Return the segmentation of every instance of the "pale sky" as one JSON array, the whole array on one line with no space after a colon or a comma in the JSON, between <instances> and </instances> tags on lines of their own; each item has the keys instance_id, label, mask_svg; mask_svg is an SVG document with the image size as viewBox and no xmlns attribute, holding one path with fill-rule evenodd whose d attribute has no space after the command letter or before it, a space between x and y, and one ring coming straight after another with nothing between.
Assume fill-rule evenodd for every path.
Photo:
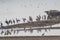
<instances>
[{"instance_id":1,"label":"pale sky","mask_svg":"<svg viewBox=\"0 0 60 40\"><path fill-rule=\"evenodd\" d=\"M60 5L59 7L60 3L60 0L0 0L0 21L2 21L6 19L6 18L9 19L13 19L17 18L22 19L22 17L27 18L28 20L28 16L32 16L33 18L34 19L35 19L37 15L45 15L43 14L47 15L44 13L44 11L49 10L60 10Z\"/></svg>"}]
</instances>

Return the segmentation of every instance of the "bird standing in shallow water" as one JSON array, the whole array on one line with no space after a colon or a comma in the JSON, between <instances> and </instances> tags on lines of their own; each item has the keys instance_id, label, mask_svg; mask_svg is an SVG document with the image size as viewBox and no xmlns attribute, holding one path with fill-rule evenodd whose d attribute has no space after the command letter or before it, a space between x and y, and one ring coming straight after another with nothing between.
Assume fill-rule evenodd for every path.
<instances>
[{"instance_id":1,"label":"bird standing in shallow water","mask_svg":"<svg viewBox=\"0 0 60 40\"><path fill-rule=\"evenodd\" d=\"M44 33L41 35L44 36L46 34Z\"/></svg>"},{"instance_id":2,"label":"bird standing in shallow water","mask_svg":"<svg viewBox=\"0 0 60 40\"><path fill-rule=\"evenodd\" d=\"M16 21L17 23L21 21L20 20L16 18Z\"/></svg>"},{"instance_id":3,"label":"bird standing in shallow water","mask_svg":"<svg viewBox=\"0 0 60 40\"><path fill-rule=\"evenodd\" d=\"M15 20L13 18L13 22L15 25Z\"/></svg>"},{"instance_id":4,"label":"bird standing in shallow water","mask_svg":"<svg viewBox=\"0 0 60 40\"><path fill-rule=\"evenodd\" d=\"M9 21L7 21L7 18L5 22L8 26L9 25Z\"/></svg>"}]
</instances>

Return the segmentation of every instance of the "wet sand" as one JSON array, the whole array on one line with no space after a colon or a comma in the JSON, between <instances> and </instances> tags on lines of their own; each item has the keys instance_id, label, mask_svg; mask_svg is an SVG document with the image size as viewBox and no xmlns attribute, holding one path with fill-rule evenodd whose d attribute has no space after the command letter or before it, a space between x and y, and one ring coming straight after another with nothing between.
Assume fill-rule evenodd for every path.
<instances>
[{"instance_id":1,"label":"wet sand","mask_svg":"<svg viewBox=\"0 0 60 40\"><path fill-rule=\"evenodd\" d=\"M14 36L16 37L0 37L0 40L60 40L60 36L18 36L20 37Z\"/></svg>"}]
</instances>

